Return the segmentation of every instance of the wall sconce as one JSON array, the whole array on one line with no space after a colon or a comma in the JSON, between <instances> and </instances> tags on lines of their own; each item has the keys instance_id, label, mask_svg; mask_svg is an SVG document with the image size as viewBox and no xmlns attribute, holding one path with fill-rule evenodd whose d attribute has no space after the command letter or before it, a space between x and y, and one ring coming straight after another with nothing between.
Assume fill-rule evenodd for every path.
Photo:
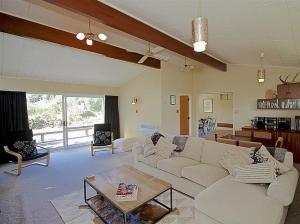
<instances>
[{"instance_id":1,"label":"wall sconce","mask_svg":"<svg viewBox=\"0 0 300 224\"><path fill-rule=\"evenodd\" d=\"M135 106L135 113L138 113L137 105L138 101L138 98L136 97L132 97L131 102L132 105Z\"/></svg>"},{"instance_id":2,"label":"wall sconce","mask_svg":"<svg viewBox=\"0 0 300 224\"><path fill-rule=\"evenodd\" d=\"M131 101L132 106L133 105L137 104L138 100L138 98L137 97L133 97Z\"/></svg>"}]
</instances>

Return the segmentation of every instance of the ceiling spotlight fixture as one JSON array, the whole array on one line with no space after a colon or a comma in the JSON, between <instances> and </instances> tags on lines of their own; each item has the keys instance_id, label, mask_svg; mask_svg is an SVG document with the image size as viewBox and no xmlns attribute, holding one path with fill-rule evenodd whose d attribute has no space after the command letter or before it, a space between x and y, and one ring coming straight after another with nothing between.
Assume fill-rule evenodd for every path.
<instances>
[{"instance_id":1,"label":"ceiling spotlight fixture","mask_svg":"<svg viewBox=\"0 0 300 224\"><path fill-rule=\"evenodd\" d=\"M192 21L192 29L193 43L194 51L197 52L203 52L206 50L206 46L208 42L208 22L207 18L203 17L204 16L199 16ZM200 0L199 1L199 9L201 12L200 1Z\"/></svg>"},{"instance_id":2,"label":"ceiling spotlight fixture","mask_svg":"<svg viewBox=\"0 0 300 224\"><path fill-rule=\"evenodd\" d=\"M93 40L91 39L86 39L86 44L90 46L94 45L93 44Z\"/></svg>"},{"instance_id":3,"label":"ceiling spotlight fixture","mask_svg":"<svg viewBox=\"0 0 300 224\"><path fill-rule=\"evenodd\" d=\"M87 33L83 33L81 32L77 33L76 37L78 40L82 40L86 39L86 44L90 46L94 45L93 44L93 40L97 35L91 32L91 28L90 21L89 19L89 32ZM105 33L100 33L99 35L98 33L98 38L102 41L108 40L107 39L107 35L103 34Z\"/></svg>"},{"instance_id":4,"label":"ceiling spotlight fixture","mask_svg":"<svg viewBox=\"0 0 300 224\"><path fill-rule=\"evenodd\" d=\"M266 72L265 68L263 68L263 63L264 55L263 51L260 55L260 67L257 71L257 79L258 83L262 83L261 84L265 82Z\"/></svg>"},{"instance_id":5,"label":"ceiling spotlight fixture","mask_svg":"<svg viewBox=\"0 0 300 224\"><path fill-rule=\"evenodd\" d=\"M85 34L83 33L78 33L76 36L76 38L80 40L84 40L85 36Z\"/></svg>"},{"instance_id":6,"label":"ceiling spotlight fixture","mask_svg":"<svg viewBox=\"0 0 300 224\"><path fill-rule=\"evenodd\" d=\"M107 40L107 36L103 33L100 33L98 36L99 39L103 41Z\"/></svg>"}]
</instances>

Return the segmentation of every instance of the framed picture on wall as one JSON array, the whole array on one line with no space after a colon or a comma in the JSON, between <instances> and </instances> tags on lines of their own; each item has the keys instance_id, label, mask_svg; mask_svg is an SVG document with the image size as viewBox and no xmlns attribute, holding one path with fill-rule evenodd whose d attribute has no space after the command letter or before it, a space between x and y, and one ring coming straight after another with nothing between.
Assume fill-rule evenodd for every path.
<instances>
[{"instance_id":1,"label":"framed picture on wall","mask_svg":"<svg viewBox=\"0 0 300 224\"><path fill-rule=\"evenodd\" d=\"M203 102L203 111L206 113L212 113L213 111L213 99L204 99Z\"/></svg>"},{"instance_id":2,"label":"framed picture on wall","mask_svg":"<svg viewBox=\"0 0 300 224\"><path fill-rule=\"evenodd\" d=\"M174 95L170 95L170 105L176 105L176 96Z\"/></svg>"}]
</instances>

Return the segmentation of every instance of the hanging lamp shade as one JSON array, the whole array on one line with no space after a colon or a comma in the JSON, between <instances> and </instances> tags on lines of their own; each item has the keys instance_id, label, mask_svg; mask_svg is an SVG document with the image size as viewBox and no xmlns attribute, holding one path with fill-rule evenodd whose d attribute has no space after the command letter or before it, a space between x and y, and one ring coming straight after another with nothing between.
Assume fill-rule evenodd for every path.
<instances>
[{"instance_id":1,"label":"hanging lamp shade","mask_svg":"<svg viewBox=\"0 0 300 224\"><path fill-rule=\"evenodd\" d=\"M264 68L260 68L259 70L258 68L257 75L257 80L259 83L263 83L265 80L266 70Z\"/></svg>"},{"instance_id":2,"label":"hanging lamp shade","mask_svg":"<svg viewBox=\"0 0 300 224\"><path fill-rule=\"evenodd\" d=\"M193 43L194 51L198 52L202 52L206 50L206 46L208 42L208 22L207 18L203 17L196 17L192 22L192 27Z\"/></svg>"},{"instance_id":3,"label":"hanging lamp shade","mask_svg":"<svg viewBox=\"0 0 300 224\"><path fill-rule=\"evenodd\" d=\"M264 53L262 52L260 55L261 66L260 67L257 71L257 79L258 83L260 83L261 84L265 82L266 74L266 70L263 66Z\"/></svg>"}]
</instances>

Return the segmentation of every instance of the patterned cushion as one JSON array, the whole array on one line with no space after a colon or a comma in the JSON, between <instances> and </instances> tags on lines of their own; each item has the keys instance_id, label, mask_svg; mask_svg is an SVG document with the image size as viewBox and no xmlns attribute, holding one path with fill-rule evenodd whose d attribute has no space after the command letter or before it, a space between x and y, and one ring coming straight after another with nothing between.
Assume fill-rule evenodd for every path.
<instances>
[{"instance_id":1,"label":"patterned cushion","mask_svg":"<svg viewBox=\"0 0 300 224\"><path fill-rule=\"evenodd\" d=\"M94 142L94 145L98 146L102 146L111 145L111 132L109 131L96 131Z\"/></svg>"},{"instance_id":2,"label":"patterned cushion","mask_svg":"<svg viewBox=\"0 0 300 224\"><path fill-rule=\"evenodd\" d=\"M157 132L156 132L152 134L151 139L154 145L156 145L160 138L160 137L164 137L165 136Z\"/></svg>"},{"instance_id":3,"label":"patterned cushion","mask_svg":"<svg viewBox=\"0 0 300 224\"><path fill-rule=\"evenodd\" d=\"M36 155L37 153L36 145L36 141L34 140L32 141L16 141L9 147L11 151L13 151L17 153L21 154L23 160L27 160L25 159L30 158Z\"/></svg>"},{"instance_id":4,"label":"patterned cushion","mask_svg":"<svg viewBox=\"0 0 300 224\"><path fill-rule=\"evenodd\" d=\"M274 166L276 171L276 176L279 176L284 173L289 171L289 168L282 163L275 159L271 154L267 148L263 145L259 148L256 148L250 152L250 155L254 162L252 163L254 164L271 162Z\"/></svg>"}]
</instances>

